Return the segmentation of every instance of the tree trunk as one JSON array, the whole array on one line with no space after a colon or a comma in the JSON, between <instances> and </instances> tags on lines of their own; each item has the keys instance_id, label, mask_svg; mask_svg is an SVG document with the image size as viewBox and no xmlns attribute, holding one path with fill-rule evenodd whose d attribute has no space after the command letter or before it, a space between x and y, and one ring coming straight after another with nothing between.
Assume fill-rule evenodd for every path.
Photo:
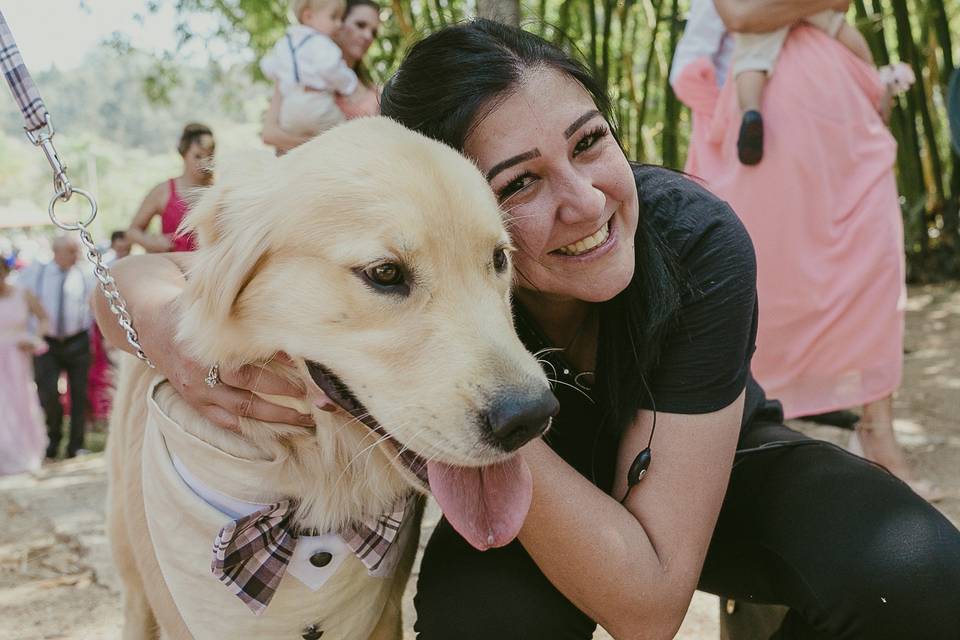
<instances>
[{"instance_id":1,"label":"tree trunk","mask_svg":"<svg viewBox=\"0 0 960 640\"><path fill-rule=\"evenodd\" d=\"M477 0L477 16L481 18L485 18L503 23L508 25L519 26L520 14L519 0Z\"/></svg>"}]
</instances>

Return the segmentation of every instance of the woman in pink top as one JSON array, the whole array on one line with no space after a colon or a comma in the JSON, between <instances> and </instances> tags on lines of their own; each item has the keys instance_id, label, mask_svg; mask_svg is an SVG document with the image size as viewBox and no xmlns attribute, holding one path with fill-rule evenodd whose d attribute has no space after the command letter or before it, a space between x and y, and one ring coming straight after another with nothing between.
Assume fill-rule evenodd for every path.
<instances>
[{"instance_id":1,"label":"woman in pink top","mask_svg":"<svg viewBox=\"0 0 960 640\"><path fill-rule=\"evenodd\" d=\"M184 197L190 190L210 184L212 177L210 166L215 146L212 132L207 126L193 123L185 126L178 145L178 150L183 159L184 169L181 175L158 184L145 197L127 232L127 237L133 242L142 246L150 253L190 251L196 248L195 239L192 235L178 235L177 230L189 207ZM157 214L161 219L161 234L147 232L149 224Z\"/></svg>"},{"instance_id":2,"label":"woman in pink top","mask_svg":"<svg viewBox=\"0 0 960 640\"><path fill-rule=\"evenodd\" d=\"M375 0L346 0L346 7L341 28L332 38L340 46L344 60L356 73L361 82L353 95L346 97L338 96L337 103L347 119L379 114L379 100L380 88L373 83L363 63L362 59L376 38L380 23L380 7ZM264 114L264 125L261 135L263 142L275 148L279 155L307 141L310 137L301 137L289 134L279 127L279 114L283 96L275 89L268 111Z\"/></svg>"}]
</instances>

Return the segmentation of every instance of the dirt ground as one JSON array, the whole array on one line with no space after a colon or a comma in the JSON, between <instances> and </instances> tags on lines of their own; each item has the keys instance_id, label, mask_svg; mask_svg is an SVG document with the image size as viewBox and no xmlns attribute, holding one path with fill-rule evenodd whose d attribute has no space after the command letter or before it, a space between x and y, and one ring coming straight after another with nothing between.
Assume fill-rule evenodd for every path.
<instances>
[{"instance_id":1,"label":"dirt ground","mask_svg":"<svg viewBox=\"0 0 960 640\"><path fill-rule=\"evenodd\" d=\"M104 532L105 470L102 454L92 454L78 459L47 465L38 474L0 478L0 638L12 640L95 639L120 637L119 587L111 565ZM937 484L947 497L937 506L956 523L960 523L960 312L960 284L911 288L908 306L904 384L896 399L896 431L916 472ZM716 598L697 593L678 638L685 640L719 639ZM800 426L814 435L841 442L846 434L829 428ZM406 600L408 629L412 623L412 582ZM435 508L428 512L424 538L437 517ZM594 638L610 638L600 630Z\"/></svg>"}]
</instances>

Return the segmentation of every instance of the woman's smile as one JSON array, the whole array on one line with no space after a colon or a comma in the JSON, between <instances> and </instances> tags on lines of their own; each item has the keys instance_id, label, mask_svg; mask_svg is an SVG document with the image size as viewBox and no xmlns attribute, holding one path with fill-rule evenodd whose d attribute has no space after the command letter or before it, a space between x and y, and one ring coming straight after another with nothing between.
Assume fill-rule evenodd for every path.
<instances>
[{"instance_id":1,"label":"woman's smile","mask_svg":"<svg viewBox=\"0 0 960 640\"><path fill-rule=\"evenodd\" d=\"M596 231L590 235L550 252L550 255L563 259L591 260L601 257L612 250L618 239L617 229L615 223L615 217L611 217Z\"/></svg>"}]
</instances>

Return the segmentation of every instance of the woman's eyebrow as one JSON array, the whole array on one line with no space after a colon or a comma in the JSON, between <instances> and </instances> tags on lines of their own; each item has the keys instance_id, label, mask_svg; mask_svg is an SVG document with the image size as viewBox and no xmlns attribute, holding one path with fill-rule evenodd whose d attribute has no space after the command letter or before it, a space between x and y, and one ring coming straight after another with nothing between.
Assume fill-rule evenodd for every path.
<instances>
[{"instance_id":1,"label":"woman's eyebrow","mask_svg":"<svg viewBox=\"0 0 960 640\"><path fill-rule=\"evenodd\" d=\"M537 148L507 159L497 164L489 170L485 177L489 183L500 172L515 165L540 156L540 152ZM594 109L585 113L575 120L563 133L565 139L568 139L587 122L600 114L598 110Z\"/></svg>"},{"instance_id":2,"label":"woman's eyebrow","mask_svg":"<svg viewBox=\"0 0 960 640\"><path fill-rule=\"evenodd\" d=\"M564 138L568 139L579 129L583 126L583 124L600 114L598 110L594 109L582 115L568 127L564 132Z\"/></svg>"},{"instance_id":3,"label":"woman's eyebrow","mask_svg":"<svg viewBox=\"0 0 960 640\"><path fill-rule=\"evenodd\" d=\"M541 156L539 149L535 149L522 153L507 159L497 164L489 170L485 177L489 183L496 175L504 170L522 162Z\"/></svg>"}]
</instances>

